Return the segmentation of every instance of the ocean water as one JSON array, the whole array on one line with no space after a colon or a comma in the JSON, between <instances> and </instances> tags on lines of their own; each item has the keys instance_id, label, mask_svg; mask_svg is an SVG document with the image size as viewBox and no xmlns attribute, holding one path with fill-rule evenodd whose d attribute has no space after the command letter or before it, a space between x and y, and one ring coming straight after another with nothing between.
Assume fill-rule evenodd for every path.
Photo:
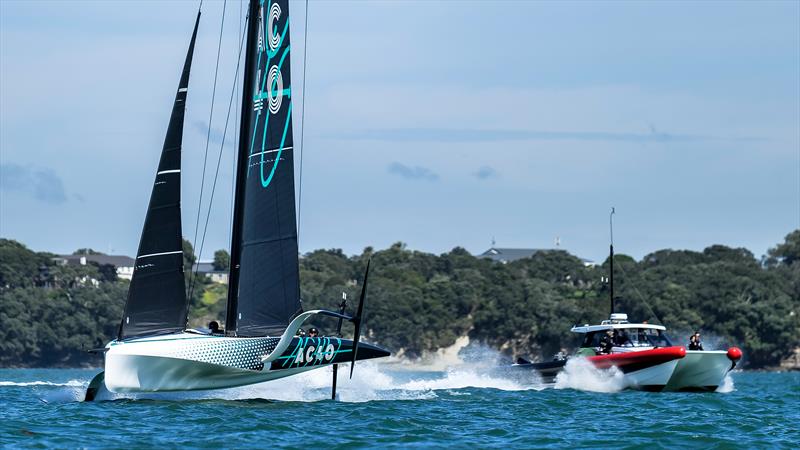
<instances>
[{"instance_id":1,"label":"ocean water","mask_svg":"<svg viewBox=\"0 0 800 450\"><path fill-rule=\"evenodd\" d=\"M173 447L224 448L557 448L570 447L593 448L800 448L800 373L734 372L717 393L651 393L623 390L620 376L575 370L561 377L555 385L543 385L534 378L506 379L477 365L458 366L438 371L422 371L415 367L396 364L359 363L354 380L347 380L349 369L340 371L339 401L328 401L331 370L321 369L295 377L252 386L218 391L119 396L105 393L95 402L80 402L86 386L97 370L25 369L0 369L0 443L3 447L114 448Z\"/></svg>"}]
</instances>

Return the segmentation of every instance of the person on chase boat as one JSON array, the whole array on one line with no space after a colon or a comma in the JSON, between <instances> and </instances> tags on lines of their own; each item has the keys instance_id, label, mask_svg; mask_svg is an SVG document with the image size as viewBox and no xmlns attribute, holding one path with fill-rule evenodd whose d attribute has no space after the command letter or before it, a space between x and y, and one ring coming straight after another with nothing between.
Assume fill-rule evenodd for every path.
<instances>
[{"instance_id":1,"label":"person on chase boat","mask_svg":"<svg viewBox=\"0 0 800 450\"><path fill-rule=\"evenodd\" d=\"M690 338L690 342L688 348L690 350L702 351L703 347L700 338L700 334L699 332L695 332Z\"/></svg>"},{"instance_id":2,"label":"person on chase boat","mask_svg":"<svg viewBox=\"0 0 800 450\"><path fill-rule=\"evenodd\" d=\"M632 344L625 330L615 330L614 334L615 336L615 344L618 346L628 346L632 345Z\"/></svg>"},{"instance_id":3,"label":"person on chase boat","mask_svg":"<svg viewBox=\"0 0 800 450\"><path fill-rule=\"evenodd\" d=\"M601 337L600 344L600 352L598 353L605 354L610 354L614 345L614 333L611 329L607 330L605 335Z\"/></svg>"}]
</instances>

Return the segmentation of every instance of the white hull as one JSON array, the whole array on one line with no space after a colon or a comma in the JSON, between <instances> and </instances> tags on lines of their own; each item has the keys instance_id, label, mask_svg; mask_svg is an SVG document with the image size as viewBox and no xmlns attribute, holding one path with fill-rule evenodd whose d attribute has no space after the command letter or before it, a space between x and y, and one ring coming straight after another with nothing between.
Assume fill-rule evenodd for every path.
<instances>
[{"instance_id":1,"label":"white hull","mask_svg":"<svg viewBox=\"0 0 800 450\"><path fill-rule=\"evenodd\" d=\"M643 369L625 373L624 378L627 386L634 389L660 390L666 385L673 375L680 360L677 359Z\"/></svg>"},{"instance_id":2,"label":"white hull","mask_svg":"<svg viewBox=\"0 0 800 450\"><path fill-rule=\"evenodd\" d=\"M148 392L216 389L240 386L282 378L331 364L336 356L339 363L346 355L339 355L350 351L346 341L334 338L298 338L291 341L293 345L286 356L272 355L280 339L271 337L241 338L182 333L129 341L109 343L105 358L105 385L111 392ZM268 355L273 363L266 361Z\"/></svg>"},{"instance_id":3,"label":"white hull","mask_svg":"<svg viewBox=\"0 0 800 450\"><path fill-rule=\"evenodd\" d=\"M665 389L670 391L687 390L714 390L721 384L728 373L734 366L726 351L687 351L685 357L678 361L677 366Z\"/></svg>"},{"instance_id":4,"label":"white hull","mask_svg":"<svg viewBox=\"0 0 800 450\"><path fill-rule=\"evenodd\" d=\"M275 371L255 371L234 368L196 361L165 357L130 355L114 355L106 366L105 385L111 392L151 392L217 389L235 387L268 381L292 375L317 368L319 366Z\"/></svg>"}]
</instances>

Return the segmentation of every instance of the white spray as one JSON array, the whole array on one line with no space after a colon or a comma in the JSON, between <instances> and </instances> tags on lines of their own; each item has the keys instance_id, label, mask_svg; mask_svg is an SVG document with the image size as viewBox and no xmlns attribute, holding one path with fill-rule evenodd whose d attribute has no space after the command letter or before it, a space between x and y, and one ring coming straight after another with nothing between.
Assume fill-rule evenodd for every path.
<instances>
[{"instance_id":1,"label":"white spray","mask_svg":"<svg viewBox=\"0 0 800 450\"><path fill-rule=\"evenodd\" d=\"M615 392L619 392L627 387L624 375L617 367L613 366L607 369L599 369L586 359L578 357L569 359L563 370L556 376L555 389L572 389L606 393Z\"/></svg>"}]
</instances>

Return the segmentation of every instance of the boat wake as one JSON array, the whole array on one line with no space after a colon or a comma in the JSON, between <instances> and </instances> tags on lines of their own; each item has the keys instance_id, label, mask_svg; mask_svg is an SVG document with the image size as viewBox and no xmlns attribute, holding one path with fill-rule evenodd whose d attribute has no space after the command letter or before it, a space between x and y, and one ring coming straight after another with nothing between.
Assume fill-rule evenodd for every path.
<instances>
[{"instance_id":1,"label":"boat wake","mask_svg":"<svg viewBox=\"0 0 800 450\"><path fill-rule=\"evenodd\" d=\"M78 401L83 399L89 380L81 380L73 379L65 382L56 382L39 380L31 381L0 381L0 388L29 388L33 389L34 397L45 403L61 403Z\"/></svg>"},{"instance_id":2,"label":"boat wake","mask_svg":"<svg viewBox=\"0 0 800 450\"><path fill-rule=\"evenodd\" d=\"M0 387L17 387L40 386L70 387L78 387L87 385L88 381L75 380L71 380L65 383L57 383L46 381L15 382L13 381L0 381Z\"/></svg>"},{"instance_id":3,"label":"boat wake","mask_svg":"<svg viewBox=\"0 0 800 450\"><path fill-rule=\"evenodd\" d=\"M419 372L392 369L391 365L373 362L360 364L351 381L347 375L349 371L346 364L340 368L340 376L337 391L337 400L347 402L361 402L379 400L420 400L436 398L444 391L448 395L472 395L461 390L471 388L495 389L509 391L516 391L543 388L542 384L533 379L528 383L493 375L487 375L485 370L469 365L450 367L443 372ZM332 371L323 369L300 375L291 379L274 381L257 385L229 390L235 396L231 399L244 399L257 398L290 401L316 401L329 399Z\"/></svg>"},{"instance_id":4,"label":"boat wake","mask_svg":"<svg viewBox=\"0 0 800 450\"><path fill-rule=\"evenodd\" d=\"M716 392L721 393L729 393L735 390L734 382L729 372L723 380L723 381L716 390Z\"/></svg>"},{"instance_id":5,"label":"boat wake","mask_svg":"<svg viewBox=\"0 0 800 450\"><path fill-rule=\"evenodd\" d=\"M540 390L547 387L533 372L525 371L522 376L487 370L494 367L499 354L486 350L477 355L471 354L466 360L429 360L423 365L410 366L399 362L366 361L358 363L352 381L349 377L349 364L340 364L336 399L343 402L355 402L434 399L443 396L464 396L475 395L474 389L492 389L508 391ZM103 389L97 394L96 401L119 400L123 401L152 400L158 401L247 400L261 400L291 402L312 402L329 400L331 393L332 368L328 367L310 371L287 378L236 388L205 391L195 391L125 394L116 394ZM29 386L41 386L46 389L38 397L47 403L82 401L89 379L58 383L35 381L22 383L4 382L0 385Z\"/></svg>"},{"instance_id":6,"label":"boat wake","mask_svg":"<svg viewBox=\"0 0 800 450\"><path fill-rule=\"evenodd\" d=\"M444 371L412 371L391 363L373 362L359 363L353 379L349 379L349 364L341 364L337 392L337 401L358 403L358 402L404 400L424 400L438 398L442 396L468 396L476 394L474 389L492 389L508 391L542 390L547 388L570 389L593 392L610 393L622 391L627 387L622 372L615 367L600 370L584 358L573 358L568 361L563 371L558 374L554 384L545 384L531 372L525 371L525 377L487 372L485 364L463 363L446 367ZM288 378L243 387L210 391L169 392L146 394L117 394L102 390L97 397L98 401L126 400L131 401L144 400L169 401L226 400L234 401L251 400L261 400L285 402L316 402L330 399L332 370L328 368L315 370ZM35 381L18 382L10 381L0 381L0 387L29 387L38 390L37 397L45 403L75 402L83 400L89 380L73 380L65 382ZM735 387L729 374L716 392L731 393Z\"/></svg>"},{"instance_id":7,"label":"boat wake","mask_svg":"<svg viewBox=\"0 0 800 450\"><path fill-rule=\"evenodd\" d=\"M557 375L555 383L555 389L571 389L595 392L609 393L622 391L627 387L624 379L624 375L620 370L613 366L608 369L598 369L591 362L584 358L571 358L564 367L564 370Z\"/></svg>"}]
</instances>

